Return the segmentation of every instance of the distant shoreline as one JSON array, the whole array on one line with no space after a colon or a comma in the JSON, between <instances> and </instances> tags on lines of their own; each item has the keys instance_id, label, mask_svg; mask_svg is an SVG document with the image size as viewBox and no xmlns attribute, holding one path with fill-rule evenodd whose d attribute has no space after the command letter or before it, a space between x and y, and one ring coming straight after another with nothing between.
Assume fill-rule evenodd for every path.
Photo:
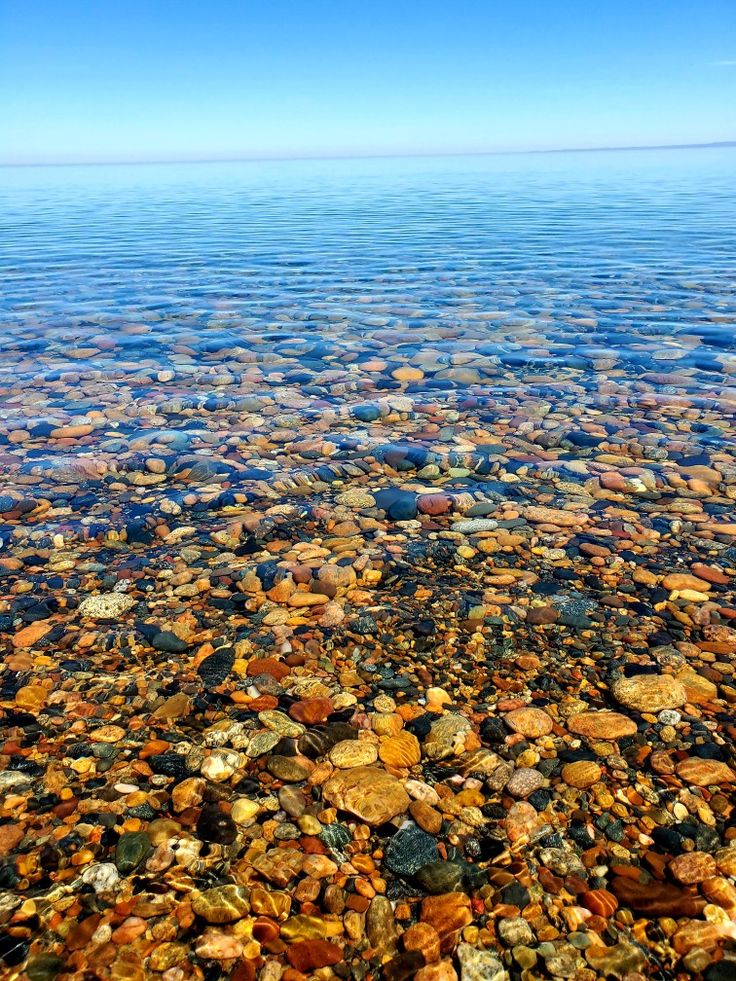
<instances>
[{"instance_id":1,"label":"distant shoreline","mask_svg":"<svg viewBox=\"0 0 736 981\"><path fill-rule=\"evenodd\" d=\"M736 140L699 143L617 146L544 148L523 150L490 150L416 153L348 154L297 156L256 156L186 159L126 160L38 162L28 161L12 163L0 163L0 169L42 167L127 166L172 165L218 163L250 163L347 160L396 159L525 155L647 151L685 149L715 149L736 147Z\"/></svg>"}]
</instances>

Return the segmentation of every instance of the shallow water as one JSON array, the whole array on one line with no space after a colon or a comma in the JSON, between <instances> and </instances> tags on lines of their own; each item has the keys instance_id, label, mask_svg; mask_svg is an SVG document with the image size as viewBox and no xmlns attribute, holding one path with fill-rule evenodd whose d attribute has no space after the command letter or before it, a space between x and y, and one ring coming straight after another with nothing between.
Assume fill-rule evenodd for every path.
<instances>
[{"instance_id":1,"label":"shallow water","mask_svg":"<svg viewBox=\"0 0 736 981\"><path fill-rule=\"evenodd\" d=\"M736 150L698 150L401 160L76 168L5 169L0 174L0 343L0 405L6 488L55 487L108 485L88 511L107 523L112 496L130 511L130 482L154 480L145 462L155 456L165 472L137 496L150 502L207 484L248 492L264 480L282 495L326 465L402 454L402 474L436 463L444 483L450 468L465 470L453 483L477 489L505 450L530 469L552 459L561 467L601 452L626 454L631 439L647 464L687 458L706 463L712 451L733 452L736 357ZM63 437L69 425L92 428L81 436ZM393 375L406 366L416 369L406 381ZM39 522L56 531L53 512Z\"/></svg>"},{"instance_id":2,"label":"shallow water","mask_svg":"<svg viewBox=\"0 0 736 981\"><path fill-rule=\"evenodd\" d=\"M734 973L736 614L736 149L423 160L0 170L0 963L35 979L71 977L180 981L227 976L242 981L288 977L418 978L615 977L720 981Z\"/></svg>"}]
</instances>

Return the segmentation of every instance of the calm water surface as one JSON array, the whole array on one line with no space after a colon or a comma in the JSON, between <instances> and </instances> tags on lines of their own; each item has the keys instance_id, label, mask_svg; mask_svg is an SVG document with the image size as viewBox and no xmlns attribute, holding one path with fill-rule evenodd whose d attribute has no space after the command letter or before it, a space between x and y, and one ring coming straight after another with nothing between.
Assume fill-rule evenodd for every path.
<instances>
[{"instance_id":1,"label":"calm water surface","mask_svg":"<svg viewBox=\"0 0 736 981\"><path fill-rule=\"evenodd\" d=\"M411 479L470 491L493 479L518 483L551 464L580 482L601 453L657 469L667 465L732 466L736 393L736 149L370 161L4 169L0 171L0 433L3 467L2 512L30 511L23 497L52 503L32 516L31 529L77 534L79 522L117 526L194 492L199 507L229 506L233 493L278 497L347 482L373 468L391 486Z\"/></svg>"}]
</instances>

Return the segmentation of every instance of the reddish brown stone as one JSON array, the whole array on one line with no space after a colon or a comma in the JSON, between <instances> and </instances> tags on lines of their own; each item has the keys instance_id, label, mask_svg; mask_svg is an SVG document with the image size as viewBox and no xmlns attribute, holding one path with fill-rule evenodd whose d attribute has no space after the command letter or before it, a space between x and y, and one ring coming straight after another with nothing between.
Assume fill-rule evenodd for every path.
<instances>
[{"instance_id":1,"label":"reddish brown stone","mask_svg":"<svg viewBox=\"0 0 736 981\"><path fill-rule=\"evenodd\" d=\"M409 808L409 812L414 820L420 828L429 833L434 835L438 834L441 829L443 820L440 812L421 800L417 800L412 802Z\"/></svg>"},{"instance_id":2,"label":"reddish brown stone","mask_svg":"<svg viewBox=\"0 0 736 981\"><path fill-rule=\"evenodd\" d=\"M461 893L447 893L424 899L421 906L421 921L433 927L440 936L444 936L460 930L471 922L473 918L470 898Z\"/></svg>"},{"instance_id":3,"label":"reddish brown stone","mask_svg":"<svg viewBox=\"0 0 736 981\"><path fill-rule=\"evenodd\" d=\"M695 563L691 568L691 573L698 578L717 585L728 585L731 579L727 575L717 568L700 563Z\"/></svg>"},{"instance_id":4,"label":"reddish brown stone","mask_svg":"<svg viewBox=\"0 0 736 981\"><path fill-rule=\"evenodd\" d=\"M428 923L415 923L410 926L401 937L405 950L410 951L419 951L423 956L425 964L440 960L440 937L435 928Z\"/></svg>"},{"instance_id":5,"label":"reddish brown stone","mask_svg":"<svg viewBox=\"0 0 736 981\"><path fill-rule=\"evenodd\" d=\"M654 881L645 883L622 877L615 877L611 883L611 889L622 905L627 906L636 911L656 917L665 916L679 916L698 917L707 903L700 897L687 892L673 885Z\"/></svg>"},{"instance_id":6,"label":"reddish brown stone","mask_svg":"<svg viewBox=\"0 0 736 981\"><path fill-rule=\"evenodd\" d=\"M285 664L273 658L252 659L248 664L247 669L247 675L250 677L255 677L262 674L268 674L280 681L290 673L289 667Z\"/></svg>"},{"instance_id":7,"label":"reddish brown stone","mask_svg":"<svg viewBox=\"0 0 736 981\"><path fill-rule=\"evenodd\" d=\"M325 940L316 939L297 942L290 945L287 950L286 955L291 965L301 972L306 973L324 967L339 963L342 958L342 951L338 945Z\"/></svg>"},{"instance_id":8,"label":"reddish brown stone","mask_svg":"<svg viewBox=\"0 0 736 981\"><path fill-rule=\"evenodd\" d=\"M302 700L293 704L289 710L289 715L295 720L305 725L313 725L325 721L334 710L332 700L326 697L316 697Z\"/></svg>"},{"instance_id":9,"label":"reddish brown stone","mask_svg":"<svg viewBox=\"0 0 736 981\"><path fill-rule=\"evenodd\" d=\"M526 621L531 625L546 625L555 623L559 620L560 614L558 610L551 606L535 606L528 609L526 616Z\"/></svg>"},{"instance_id":10,"label":"reddish brown stone","mask_svg":"<svg viewBox=\"0 0 736 981\"><path fill-rule=\"evenodd\" d=\"M581 899L582 905L593 913L606 919L610 918L618 908L619 903L616 897L610 891L603 889L597 889L583 893Z\"/></svg>"},{"instance_id":11,"label":"reddish brown stone","mask_svg":"<svg viewBox=\"0 0 736 981\"><path fill-rule=\"evenodd\" d=\"M23 829L20 825L12 824L0 825L0 856L8 855L20 842L23 838L25 833Z\"/></svg>"},{"instance_id":12,"label":"reddish brown stone","mask_svg":"<svg viewBox=\"0 0 736 981\"><path fill-rule=\"evenodd\" d=\"M606 708L599 711L580 712L567 720L567 729L579 736L583 736L587 739L604 739L613 742L626 736L633 736L636 731L636 722L619 712L609 712Z\"/></svg>"},{"instance_id":13,"label":"reddish brown stone","mask_svg":"<svg viewBox=\"0 0 736 981\"><path fill-rule=\"evenodd\" d=\"M419 496L417 500L417 508L419 512L428 515L434 516L443 514L450 510L452 506L452 499L448 495L440 494L425 494Z\"/></svg>"}]
</instances>

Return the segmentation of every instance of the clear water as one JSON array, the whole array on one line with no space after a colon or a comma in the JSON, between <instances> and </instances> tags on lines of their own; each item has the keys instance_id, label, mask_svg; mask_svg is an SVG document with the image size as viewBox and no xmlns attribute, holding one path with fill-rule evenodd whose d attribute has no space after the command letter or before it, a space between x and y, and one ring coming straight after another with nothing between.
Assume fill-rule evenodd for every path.
<instances>
[{"instance_id":1,"label":"clear water","mask_svg":"<svg viewBox=\"0 0 736 981\"><path fill-rule=\"evenodd\" d=\"M171 501L216 513L238 494L248 500L325 493L371 474L374 483L482 491L485 483L511 480L522 497L555 470L559 494L590 476L601 456L661 473L699 464L733 474L736 396L736 149L360 161L0 170L0 502L16 535L86 535L118 527Z\"/></svg>"}]
</instances>

